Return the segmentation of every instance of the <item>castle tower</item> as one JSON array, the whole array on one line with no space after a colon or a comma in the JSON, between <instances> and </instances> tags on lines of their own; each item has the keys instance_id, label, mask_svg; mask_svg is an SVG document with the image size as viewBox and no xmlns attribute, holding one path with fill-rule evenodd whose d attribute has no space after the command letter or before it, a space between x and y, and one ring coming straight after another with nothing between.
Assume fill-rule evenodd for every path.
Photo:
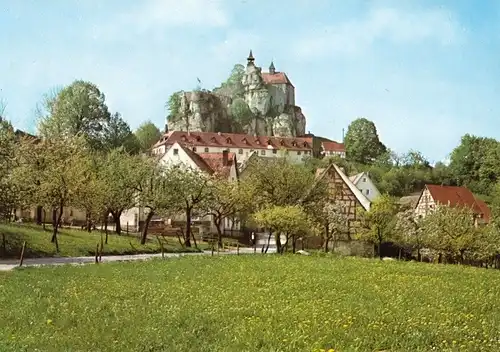
<instances>
[{"instance_id":1,"label":"castle tower","mask_svg":"<svg viewBox=\"0 0 500 352\"><path fill-rule=\"evenodd\" d=\"M247 60L247 66L254 65L254 60L255 60L253 56L252 50L251 49L248 57Z\"/></svg>"},{"instance_id":2,"label":"castle tower","mask_svg":"<svg viewBox=\"0 0 500 352\"><path fill-rule=\"evenodd\" d=\"M269 72L270 74L274 74L276 73L275 68L273 61L271 61L271 63L269 67Z\"/></svg>"}]
</instances>

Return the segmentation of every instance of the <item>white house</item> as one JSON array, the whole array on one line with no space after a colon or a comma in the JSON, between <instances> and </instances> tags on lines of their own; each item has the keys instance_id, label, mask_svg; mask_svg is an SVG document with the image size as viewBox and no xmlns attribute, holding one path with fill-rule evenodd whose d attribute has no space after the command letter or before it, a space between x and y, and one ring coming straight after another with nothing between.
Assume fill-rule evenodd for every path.
<instances>
[{"instance_id":1,"label":"white house","mask_svg":"<svg viewBox=\"0 0 500 352\"><path fill-rule=\"evenodd\" d=\"M238 181L238 172L236 158L235 154L225 151L218 153L196 153L189 148L177 142L175 142L163 155L159 156L159 162L166 166L170 166L183 165L191 169L201 171L210 175L219 174L231 181ZM146 217L147 209L136 207L123 212L120 220L138 229ZM239 223L235 221L233 226L231 219L225 219L224 225L224 229L228 229L239 230ZM204 218L193 218L193 221L198 222L210 223L210 231L215 232L216 230L209 216ZM184 217L181 215L171 219L166 219L167 222L176 221L181 221ZM155 216L152 221L165 221Z\"/></svg>"},{"instance_id":2,"label":"white house","mask_svg":"<svg viewBox=\"0 0 500 352\"><path fill-rule=\"evenodd\" d=\"M321 143L321 150L320 154L326 157L327 156L338 156L344 159L346 155L345 150L345 146L343 143L339 143L334 141L324 141L322 142Z\"/></svg>"},{"instance_id":3,"label":"white house","mask_svg":"<svg viewBox=\"0 0 500 352\"><path fill-rule=\"evenodd\" d=\"M263 157L281 157L285 155L293 162L302 162L305 156L312 156L313 147L308 138L292 137L260 136L256 136L244 134L205 132L194 132L172 131L167 133L153 146L152 151L153 155L160 155L164 154L176 143L185 147L198 154L207 153L221 153L225 151L232 153L236 156L237 163L241 163L245 159L254 151Z\"/></svg>"},{"instance_id":4,"label":"white house","mask_svg":"<svg viewBox=\"0 0 500 352\"><path fill-rule=\"evenodd\" d=\"M374 183L369 176L368 172L362 172L355 175L349 177L349 179L361 192L371 202L381 194L378 189Z\"/></svg>"}]
</instances>

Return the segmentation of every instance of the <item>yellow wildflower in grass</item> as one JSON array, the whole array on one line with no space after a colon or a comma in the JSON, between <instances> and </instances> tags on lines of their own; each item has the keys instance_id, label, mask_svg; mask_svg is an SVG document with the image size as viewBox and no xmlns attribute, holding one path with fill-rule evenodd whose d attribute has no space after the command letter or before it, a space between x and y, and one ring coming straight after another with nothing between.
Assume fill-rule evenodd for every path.
<instances>
[{"instance_id":1,"label":"yellow wildflower in grass","mask_svg":"<svg viewBox=\"0 0 500 352\"><path fill-rule=\"evenodd\" d=\"M500 351L498 332L500 320L500 271L462 267L397 262L388 264L377 260L303 256L251 256L194 257L144 262L25 269L0 274L0 351L66 351L69 345L73 350L130 351L261 351L399 351Z\"/></svg>"}]
</instances>

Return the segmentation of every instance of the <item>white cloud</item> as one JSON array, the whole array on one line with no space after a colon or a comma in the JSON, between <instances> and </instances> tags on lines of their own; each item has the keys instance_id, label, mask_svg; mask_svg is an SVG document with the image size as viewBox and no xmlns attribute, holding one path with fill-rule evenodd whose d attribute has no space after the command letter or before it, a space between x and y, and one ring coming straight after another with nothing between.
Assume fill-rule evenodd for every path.
<instances>
[{"instance_id":1,"label":"white cloud","mask_svg":"<svg viewBox=\"0 0 500 352\"><path fill-rule=\"evenodd\" d=\"M380 39L392 42L396 44L415 43L430 39L442 45L456 43L459 38L459 29L457 24L448 13L442 10L430 10L406 11L390 8L379 8L371 10L365 18L347 21L336 25L317 28L298 41L295 51L301 58L308 58L331 54L341 54L350 55L361 54L371 47L375 41Z\"/></svg>"},{"instance_id":2,"label":"white cloud","mask_svg":"<svg viewBox=\"0 0 500 352\"><path fill-rule=\"evenodd\" d=\"M230 23L229 16L223 5L223 0L148 0L142 2L136 7L128 11L119 14L102 25L94 25L90 32L90 36L94 39L102 39L113 40L120 37L124 37L123 31L130 31L140 34L160 28L177 27L225 27Z\"/></svg>"}]
</instances>

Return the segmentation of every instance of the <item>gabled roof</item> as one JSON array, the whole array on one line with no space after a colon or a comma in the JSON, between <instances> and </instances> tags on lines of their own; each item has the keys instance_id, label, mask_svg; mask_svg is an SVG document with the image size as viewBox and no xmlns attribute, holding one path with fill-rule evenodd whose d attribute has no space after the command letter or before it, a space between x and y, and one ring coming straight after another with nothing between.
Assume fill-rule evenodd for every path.
<instances>
[{"instance_id":1,"label":"gabled roof","mask_svg":"<svg viewBox=\"0 0 500 352\"><path fill-rule=\"evenodd\" d=\"M262 73L262 77L265 84L287 84L293 87L293 85L287 76L284 72L275 72L274 74L270 73Z\"/></svg>"},{"instance_id":2,"label":"gabled roof","mask_svg":"<svg viewBox=\"0 0 500 352\"><path fill-rule=\"evenodd\" d=\"M189 148L181 144L179 144L180 148L184 151L197 166L200 170L207 173L211 176L214 172L213 169L209 166L201 156L193 151Z\"/></svg>"},{"instance_id":3,"label":"gabled roof","mask_svg":"<svg viewBox=\"0 0 500 352\"><path fill-rule=\"evenodd\" d=\"M200 153L199 156L210 168L213 172L221 175L227 177L230 175L230 171L234 164L235 169L236 167L236 153L227 153L227 163L228 164L224 165L224 153Z\"/></svg>"},{"instance_id":4,"label":"gabled roof","mask_svg":"<svg viewBox=\"0 0 500 352\"><path fill-rule=\"evenodd\" d=\"M333 168L339 174L343 181L348 187L362 206L366 211L369 211L371 203L369 199L365 197L359 189L353 184L342 170L335 163L331 163L327 168L323 169L318 169L316 175L316 182L318 182L326 176L331 168Z\"/></svg>"},{"instance_id":5,"label":"gabled roof","mask_svg":"<svg viewBox=\"0 0 500 352\"><path fill-rule=\"evenodd\" d=\"M469 207L475 214L483 214L483 219L490 218L490 211L487 205L481 200L476 198L472 192L468 188L459 186L450 186L427 184L424 187L429 190L429 192L433 199L436 203L453 207ZM419 201L423 193L422 191Z\"/></svg>"},{"instance_id":6,"label":"gabled roof","mask_svg":"<svg viewBox=\"0 0 500 352\"><path fill-rule=\"evenodd\" d=\"M361 178L365 173L366 172L362 172L355 175L351 176L349 176L350 181L354 184L357 185L357 184Z\"/></svg>"},{"instance_id":7,"label":"gabled roof","mask_svg":"<svg viewBox=\"0 0 500 352\"><path fill-rule=\"evenodd\" d=\"M298 137L256 136L245 134L206 132L195 132L173 131L164 135L152 148L162 145L173 145L175 142L192 147L198 146L203 147L243 148L252 149L279 149L283 148L288 150L299 151L312 150L312 145L306 139Z\"/></svg>"}]
</instances>

